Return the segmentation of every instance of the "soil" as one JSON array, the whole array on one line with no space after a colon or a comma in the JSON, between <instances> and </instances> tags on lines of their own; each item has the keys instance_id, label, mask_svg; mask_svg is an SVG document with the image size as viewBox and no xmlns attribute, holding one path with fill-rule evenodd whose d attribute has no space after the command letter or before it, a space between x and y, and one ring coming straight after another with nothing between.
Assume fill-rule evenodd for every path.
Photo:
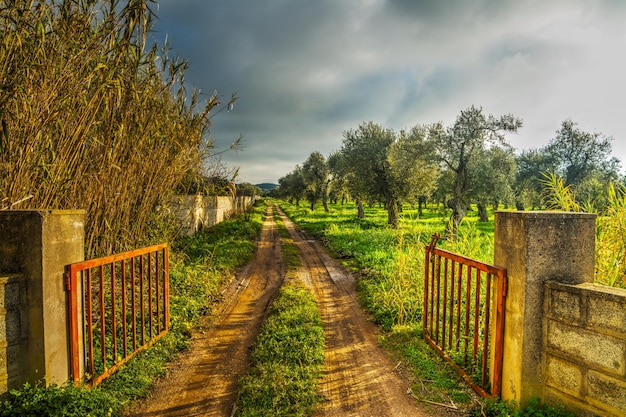
<instances>
[{"instance_id":1,"label":"soil","mask_svg":"<svg viewBox=\"0 0 626 417\"><path fill-rule=\"evenodd\" d=\"M248 348L257 335L269 304L282 284L285 274L280 248L280 240L273 217L273 208L269 206L254 260L237 276L226 291L222 308L193 337L189 350L173 363L166 376L157 382L150 398L134 405L128 415L137 416L233 416L237 397L237 380L246 371L248 364ZM315 416L397 416L447 415L446 410L426 408L411 395L410 382L379 345L377 328L360 309L355 292L355 278L333 259L329 257L319 245L300 231L280 212L294 242L301 251L303 267L298 274L314 293L321 313L326 335L325 373L320 383L320 392L324 399Z\"/></svg>"}]
</instances>

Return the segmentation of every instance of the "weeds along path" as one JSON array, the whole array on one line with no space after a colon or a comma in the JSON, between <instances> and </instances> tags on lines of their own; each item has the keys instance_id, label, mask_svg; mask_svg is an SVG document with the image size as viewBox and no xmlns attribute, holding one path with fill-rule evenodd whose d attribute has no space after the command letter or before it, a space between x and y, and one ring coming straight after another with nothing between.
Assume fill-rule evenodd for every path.
<instances>
[{"instance_id":1,"label":"weeds along path","mask_svg":"<svg viewBox=\"0 0 626 417\"><path fill-rule=\"evenodd\" d=\"M355 291L355 281L352 275L346 272L340 264L326 254L314 240L310 239L296 227L284 214L280 212L283 221L295 243L301 252L304 266L303 279L313 289L321 314L326 334L325 373L320 385L320 393L325 398L316 416L424 416L428 415L406 391L411 386L394 372L394 366L378 343L376 326L367 320L358 303Z\"/></svg>"},{"instance_id":2,"label":"weeds along path","mask_svg":"<svg viewBox=\"0 0 626 417\"><path fill-rule=\"evenodd\" d=\"M193 338L189 350L172 366L167 376L158 382L151 397L140 404L128 415L143 416L231 416L237 396L237 382L240 375L246 370L248 363L248 348L256 337L268 306L282 284L284 276L284 268L280 248L280 240L274 220L271 205L267 212L254 260L240 273L225 293L225 301L213 324L196 333Z\"/></svg>"}]
</instances>

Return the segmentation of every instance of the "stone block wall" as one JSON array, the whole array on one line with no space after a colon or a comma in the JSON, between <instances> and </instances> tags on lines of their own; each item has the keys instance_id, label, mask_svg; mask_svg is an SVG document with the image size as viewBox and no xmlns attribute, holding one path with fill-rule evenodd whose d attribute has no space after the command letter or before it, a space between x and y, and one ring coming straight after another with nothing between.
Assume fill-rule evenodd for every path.
<instances>
[{"instance_id":1,"label":"stone block wall","mask_svg":"<svg viewBox=\"0 0 626 417\"><path fill-rule=\"evenodd\" d=\"M544 400L550 403L563 403L569 409L576 411L578 415L626 416L626 290L612 288L588 283L576 285L548 282L545 287L544 300L544 326L543 337L544 341L543 370Z\"/></svg>"},{"instance_id":2,"label":"stone block wall","mask_svg":"<svg viewBox=\"0 0 626 417\"><path fill-rule=\"evenodd\" d=\"M22 358L21 352L27 338L27 322L25 278L18 274L0 274L0 395L11 389L20 388L21 384L20 374Z\"/></svg>"}]
</instances>

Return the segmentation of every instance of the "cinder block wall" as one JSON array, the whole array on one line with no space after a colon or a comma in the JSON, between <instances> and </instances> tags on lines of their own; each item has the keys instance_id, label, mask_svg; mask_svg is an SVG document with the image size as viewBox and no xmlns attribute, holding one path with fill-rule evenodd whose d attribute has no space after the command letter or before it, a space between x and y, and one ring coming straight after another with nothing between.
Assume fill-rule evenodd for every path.
<instances>
[{"instance_id":1,"label":"cinder block wall","mask_svg":"<svg viewBox=\"0 0 626 417\"><path fill-rule=\"evenodd\" d=\"M626 290L585 283L577 285L570 285L550 282L545 285L544 300L544 388L544 400L550 403L561 402L581 415L626 416Z\"/></svg>"},{"instance_id":2,"label":"cinder block wall","mask_svg":"<svg viewBox=\"0 0 626 417\"><path fill-rule=\"evenodd\" d=\"M20 388L22 383L21 373L22 351L25 347L27 336L27 307L25 278L20 274L6 274L0 273L0 398L11 389Z\"/></svg>"}]
</instances>

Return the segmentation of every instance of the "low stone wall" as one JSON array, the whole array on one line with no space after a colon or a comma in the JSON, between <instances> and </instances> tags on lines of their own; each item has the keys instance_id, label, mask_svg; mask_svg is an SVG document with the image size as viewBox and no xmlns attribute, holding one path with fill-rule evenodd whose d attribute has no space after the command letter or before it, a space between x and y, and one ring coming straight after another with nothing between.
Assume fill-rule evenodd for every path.
<instances>
[{"instance_id":1,"label":"low stone wall","mask_svg":"<svg viewBox=\"0 0 626 417\"><path fill-rule=\"evenodd\" d=\"M581 415L608 415L621 416L626 415L626 290L612 288L587 283L576 285L570 285L550 282L546 284L544 296L544 367L544 400L554 403L561 402Z\"/></svg>"},{"instance_id":2,"label":"low stone wall","mask_svg":"<svg viewBox=\"0 0 626 417\"><path fill-rule=\"evenodd\" d=\"M170 203L169 207L179 220L182 234L187 235L192 235L206 227L210 227L223 221L234 214L242 212L248 209L256 201L256 197L242 196L233 198L231 197L192 195L182 195L177 197Z\"/></svg>"}]
</instances>

